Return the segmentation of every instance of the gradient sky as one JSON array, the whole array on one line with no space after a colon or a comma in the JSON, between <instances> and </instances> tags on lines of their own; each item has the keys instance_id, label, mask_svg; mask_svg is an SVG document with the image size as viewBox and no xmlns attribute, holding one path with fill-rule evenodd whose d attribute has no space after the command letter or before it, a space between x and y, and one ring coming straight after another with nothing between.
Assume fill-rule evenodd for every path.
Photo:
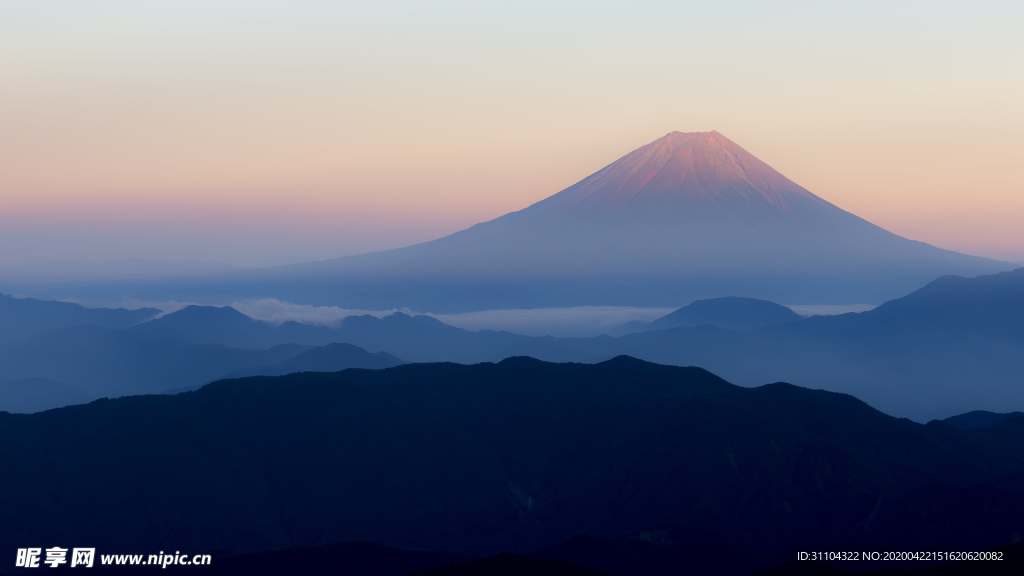
<instances>
[{"instance_id":1,"label":"gradient sky","mask_svg":"<svg viewBox=\"0 0 1024 576\"><path fill-rule=\"evenodd\" d=\"M942 247L1009 260L1024 260L1024 4L1019 2L520 2L108 1L0 2L0 265L35 258L115 259L132 257L217 260L246 265L338 256L428 240L517 209L557 192L630 151L671 131L719 131L810 191L898 234Z\"/></svg>"}]
</instances>

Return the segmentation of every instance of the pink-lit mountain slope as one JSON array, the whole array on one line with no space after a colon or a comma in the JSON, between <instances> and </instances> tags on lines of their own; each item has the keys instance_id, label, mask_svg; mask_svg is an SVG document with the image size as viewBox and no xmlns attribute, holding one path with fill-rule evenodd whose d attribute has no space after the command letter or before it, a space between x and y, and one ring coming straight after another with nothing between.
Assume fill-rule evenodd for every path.
<instances>
[{"instance_id":1,"label":"pink-lit mountain slope","mask_svg":"<svg viewBox=\"0 0 1024 576\"><path fill-rule=\"evenodd\" d=\"M395 250L273 269L259 274L266 294L288 292L305 301L331 301L358 306L407 306L422 310L583 305L682 305L699 298L747 296L787 303L876 303L903 295L947 273L970 276L1010 269L1010 264L948 251L899 237L833 205L797 185L719 133L672 133L632 152L576 184L536 204L438 240Z\"/></svg>"}]
</instances>

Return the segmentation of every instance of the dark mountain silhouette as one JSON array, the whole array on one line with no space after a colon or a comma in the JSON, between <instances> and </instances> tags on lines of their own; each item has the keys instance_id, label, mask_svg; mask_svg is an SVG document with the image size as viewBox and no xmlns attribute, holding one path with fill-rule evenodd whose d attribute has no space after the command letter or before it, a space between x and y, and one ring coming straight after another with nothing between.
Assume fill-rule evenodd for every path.
<instances>
[{"instance_id":1,"label":"dark mountain silhouette","mask_svg":"<svg viewBox=\"0 0 1024 576\"><path fill-rule=\"evenodd\" d=\"M1015 418L1024 417L1024 412L997 413L979 410L962 414L944 419L943 421L958 428L966 430L970 430L989 427Z\"/></svg>"},{"instance_id":2,"label":"dark mountain silhouette","mask_svg":"<svg viewBox=\"0 0 1024 576\"><path fill-rule=\"evenodd\" d=\"M161 312L149 307L135 310L95 308L86 308L78 304L54 301L46 301L29 298L15 298L11 296L0 294L0 343L7 342L40 334L64 327L82 324L90 324L113 329L127 329Z\"/></svg>"},{"instance_id":3,"label":"dark mountain silhouette","mask_svg":"<svg viewBox=\"0 0 1024 576\"><path fill-rule=\"evenodd\" d=\"M557 559L586 566L621 576L673 576L680 573L681 567L687 567L688 573L724 576L746 576L763 570L779 562L778 555L763 552L754 547L716 539L705 534L690 534L689 539L679 542L672 541L667 530L649 530L623 538L600 537L591 535L578 535L564 542L530 553L529 557Z\"/></svg>"},{"instance_id":4,"label":"dark mountain silhouette","mask_svg":"<svg viewBox=\"0 0 1024 576\"><path fill-rule=\"evenodd\" d=\"M509 553L504 553L490 558L454 564L411 572L408 576L613 576L608 573L558 560L529 558Z\"/></svg>"},{"instance_id":5,"label":"dark mountain silhouette","mask_svg":"<svg viewBox=\"0 0 1024 576\"><path fill-rule=\"evenodd\" d=\"M651 330L660 330L681 327L694 327L704 325L713 325L724 329L743 332L771 325L797 321L803 318L788 308L772 302L750 298L732 297L725 297L696 301L652 322L632 322L624 325L610 333L616 335Z\"/></svg>"},{"instance_id":6,"label":"dark mountain silhouette","mask_svg":"<svg viewBox=\"0 0 1024 576\"><path fill-rule=\"evenodd\" d=\"M1024 532L1024 420L1017 419L979 430L962 430L939 421L923 425L887 416L849 396L779 384L751 389L736 387L701 369L660 366L624 357L597 365L551 364L522 357L481 365L413 364L382 370L354 370L223 381L177 396L134 396L26 415L0 414L0 451L19 464L19 473L0 475L0 491L20 496L1 501L0 546L7 550L26 541L69 542L86 539L103 550L234 550L245 552L361 540L402 548L488 555L504 551L523 553L559 544L579 534L681 544L709 538L738 550L755 549L759 558L784 560L787 547L862 544L995 547Z\"/></svg>"},{"instance_id":7,"label":"dark mountain silhouette","mask_svg":"<svg viewBox=\"0 0 1024 576\"><path fill-rule=\"evenodd\" d=\"M0 381L0 410L15 413L31 413L53 408L88 402L96 398L72 386L47 378L29 378L24 380L10 381Z\"/></svg>"},{"instance_id":8,"label":"dark mountain silhouette","mask_svg":"<svg viewBox=\"0 0 1024 576\"><path fill-rule=\"evenodd\" d=\"M976 576L1016 576L1024 572L1024 541L1013 544L996 547L992 551L1002 554L1002 559L997 561L979 561L974 559L962 560L950 563L922 563L915 567L886 567L874 569L866 569L848 564L846 569L821 562L805 562L784 564L759 573L758 576Z\"/></svg>"},{"instance_id":9,"label":"dark mountain silhouette","mask_svg":"<svg viewBox=\"0 0 1024 576\"><path fill-rule=\"evenodd\" d=\"M370 353L363 349L349 344L334 343L323 346L311 348L277 365L263 365L235 370L217 379L227 379L260 376L279 376L299 372L335 372L351 368L378 369L393 367L405 363L400 359L385 352ZM201 386L169 390L165 393L179 393L197 389Z\"/></svg>"},{"instance_id":10,"label":"dark mountain silhouette","mask_svg":"<svg viewBox=\"0 0 1024 576\"><path fill-rule=\"evenodd\" d=\"M408 551L391 548L368 542L354 542L313 547L293 548L277 551L242 554L217 558L215 573L276 576L282 574L335 574L340 572L348 576L403 576L413 571L456 563L468 559L463 555L430 551Z\"/></svg>"}]
</instances>

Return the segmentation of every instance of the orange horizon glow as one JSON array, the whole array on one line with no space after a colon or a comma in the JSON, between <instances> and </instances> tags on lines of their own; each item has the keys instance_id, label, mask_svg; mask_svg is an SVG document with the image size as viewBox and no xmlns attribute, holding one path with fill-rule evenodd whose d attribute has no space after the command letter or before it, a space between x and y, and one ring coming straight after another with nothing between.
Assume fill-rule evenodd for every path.
<instances>
[{"instance_id":1,"label":"orange horizon glow","mask_svg":"<svg viewBox=\"0 0 1024 576\"><path fill-rule=\"evenodd\" d=\"M219 260L252 265L269 253L286 252L324 258L389 248L432 239L540 201L669 131L718 131L814 194L897 234L948 249L1011 261L1024 261L1024 140L1024 76L1024 41L1015 30L1023 15L1017 4L982 7L868 4L852 8L797 5L735 9L701 3L606 6L486 8L452 2L425 8L403 3L380 7L330 7L308 1L285 6L187 2L159 7L107 1L88 7L58 2L60 11L25 4L0 8L0 264L36 258L75 257L100 260L136 257Z\"/></svg>"}]
</instances>

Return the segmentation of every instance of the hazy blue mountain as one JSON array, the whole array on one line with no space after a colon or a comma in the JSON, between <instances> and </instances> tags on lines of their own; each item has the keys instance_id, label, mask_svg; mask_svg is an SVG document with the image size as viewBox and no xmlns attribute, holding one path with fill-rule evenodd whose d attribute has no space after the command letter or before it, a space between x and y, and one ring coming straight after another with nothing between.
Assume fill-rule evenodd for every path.
<instances>
[{"instance_id":1,"label":"hazy blue mountain","mask_svg":"<svg viewBox=\"0 0 1024 576\"><path fill-rule=\"evenodd\" d=\"M171 338L199 344L214 343L236 348L266 348L279 343L287 343L274 338L275 327L265 322L254 320L231 307L197 306L188 306L177 311L135 326L129 331L132 335L147 339L162 338Z\"/></svg>"},{"instance_id":2,"label":"hazy blue mountain","mask_svg":"<svg viewBox=\"0 0 1024 576\"><path fill-rule=\"evenodd\" d=\"M0 475L0 490L19 497L3 499L0 547L8 549L27 541L70 542L84 539L104 550L233 550L242 552L360 540L412 550L440 550L487 555L501 551L528 552L562 543L578 535L684 543L712 539L737 550L754 549L761 558L783 557L790 546L875 545L992 547L1024 531L1024 418L977 430L962 430L940 421L923 425L887 416L850 396L780 384L751 388L736 387L702 369L659 366L624 357L596 365L546 363L526 358L512 358L495 365L413 364L382 370L355 370L221 381L177 396L132 396L26 415L0 414L0 451L18 465L18 473Z\"/></svg>"},{"instance_id":3,"label":"hazy blue mountain","mask_svg":"<svg viewBox=\"0 0 1024 576\"><path fill-rule=\"evenodd\" d=\"M673 312L651 322L630 322L610 332L614 336L649 330L660 330L681 327L694 327L704 325L713 325L724 329L743 332L770 325L797 321L803 317L786 307L769 301L740 297L725 297L696 301Z\"/></svg>"},{"instance_id":4,"label":"hazy blue mountain","mask_svg":"<svg viewBox=\"0 0 1024 576\"><path fill-rule=\"evenodd\" d=\"M998 413L979 410L950 417L943 420L945 422L961 429L970 430L989 427L1015 418L1024 417L1024 412Z\"/></svg>"},{"instance_id":5,"label":"hazy blue mountain","mask_svg":"<svg viewBox=\"0 0 1024 576\"><path fill-rule=\"evenodd\" d=\"M91 401L94 397L72 386L47 378L29 378L15 381L0 381L0 410L15 413L31 413L69 405L85 403Z\"/></svg>"},{"instance_id":6,"label":"hazy blue mountain","mask_svg":"<svg viewBox=\"0 0 1024 576\"><path fill-rule=\"evenodd\" d=\"M771 326L743 334L706 328L679 329L633 334L619 338L617 351L657 362L703 366L737 383L752 385L775 379L856 394L888 413L924 420L950 416L969 408L1002 411L1024 408L1024 393L1019 374L1024 373L1024 342L1020 327L1024 322L1024 269L971 279L944 277L907 296L862 313L813 317L796 322Z\"/></svg>"},{"instance_id":7,"label":"hazy blue mountain","mask_svg":"<svg viewBox=\"0 0 1024 576\"><path fill-rule=\"evenodd\" d=\"M1024 341L1024 267L1013 271L970 278L947 276L938 279L904 297L887 302L867 313L864 317L893 330L909 325L916 329L1012 341Z\"/></svg>"},{"instance_id":8,"label":"hazy blue mountain","mask_svg":"<svg viewBox=\"0 0 1024 576\"><path fill-rule=\"evenodd\" d=\"M393 367L404 363L401 359L385 352L370 353L359 347L343 343L333 343L305 351L279 364L281 368L289 373L302 371L323 372L332 372L354 367L370 369L380 369Z\"/></svg>"},{"instance_id":9,"label":"hazy blue mountain","mask_svg":"<svg viewBox=\"0 0 1024 576\"><path fill-rule=\"evenodd\" d=\"M13 380L36 377L50 378L70 385L93 397L154 393L169 389L202 384L238 368L280 363L306 350L308 346L289 344L262 350L235 349L216 344L195 344L172 338L146 339L135 336L130 331L114 330L91 325L67 327L0 347L0 379Z\"/></svg>"},{"instance_id":10,"label":"hazy blue mountain","mask_svg":"<svg viewBox=\"0 0 1024 576\"><path fill-rule=\"evenodd\" d=\"M78 304L55 301L46 301L29 298L15 298L11 296L0 294L0 343L36 335L63 327L84 324L90 324L115 329L126 329L160 313L157 309L145 308L135 310L96 308L86 308Z\"/></svg>"},{"instance_id":11,"label":"hazy blue mountain","mask_svg":"<svg viewBox=\"0 0 1024 576\"><path fill-rule=\"evenodd\" d=\"M243 348L263 348L286 343L320 346L337 342L349 343L373 351L389 351L401 358L416 361L444 360L473 363L483 360L499 360L515 353L515 343L531 341L529 337L491 331L471 332L448 325L430 316L396 313L380 318L368 315L346 317L334 328L289 322L276 326L252 319L231 307L191 306L137 326L128 331L133 335L149 339L172 338L198 344L215 344ZM391 347L399 348L402 352L392 352Z\"/></svg>"},{"instance_id":12,"label":"hazy blue mountain","mask_svg":"<svg viewBox=\"0 0 1024 576\"><path fill-rule=\"evenodd\" d=\"M192 305L133 327L129 333L142 338L174 338L197 344L220 344L231 347L257 349L290 343L320 346L340 341L342 331L326 327L299 323L291 321L276 325L253 319L231 307L203 306Z\"/></svg>"}]
</instances>

